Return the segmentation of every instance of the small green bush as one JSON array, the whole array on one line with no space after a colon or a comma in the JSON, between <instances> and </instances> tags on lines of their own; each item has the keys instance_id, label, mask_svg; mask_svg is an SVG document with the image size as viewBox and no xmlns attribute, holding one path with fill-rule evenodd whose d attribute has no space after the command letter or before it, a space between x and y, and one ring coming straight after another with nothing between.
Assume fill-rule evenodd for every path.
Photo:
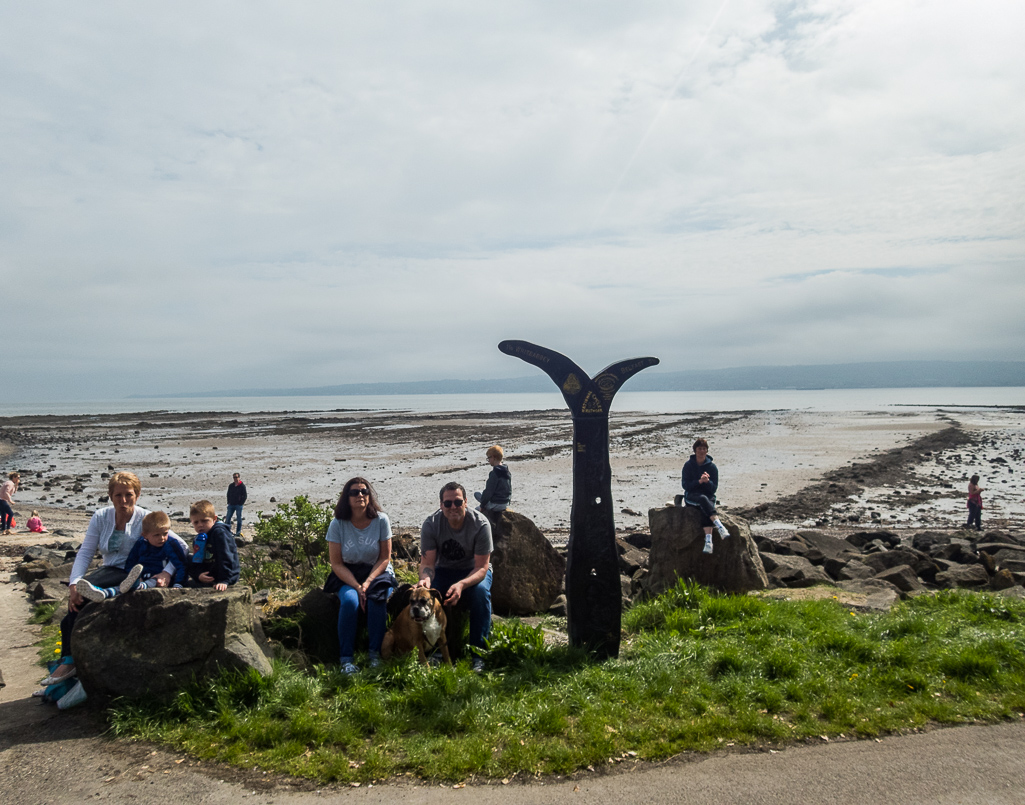
<instances>
[{"instance_id":1,"label":"small green bush","mask_svg":"<svg viewBox=\"0 0 1025 805\"><path fill-rule=\"evenodd\" d=\"M300 588L324 583L327 553L326 532L333 516L332 510L320 507L310 502L306 496L295 496L292 502L279 504L272 517L264 520L262 512L258 512L258 520L255 527L254 541L261 544L288 543L292 546L292 564L289 569L294 572ZM284 565L267 562L254 572L269 579L285 573Z\"/></svg>"}]
</instances>

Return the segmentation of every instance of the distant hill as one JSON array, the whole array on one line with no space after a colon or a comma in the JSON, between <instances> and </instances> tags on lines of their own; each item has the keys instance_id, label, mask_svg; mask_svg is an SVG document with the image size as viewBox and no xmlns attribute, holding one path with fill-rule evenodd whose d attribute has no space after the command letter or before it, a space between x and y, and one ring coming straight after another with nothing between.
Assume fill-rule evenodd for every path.
<instances>
[{"instance_id":1,"label":"distant hill","mask_svg":"<svg viewBox=\"0 0 1025 805\"><path fill-rule=\"evenodd\" d=\"M744 367L710 370L685 370L673 372L642 372L628 381L624 391L719 391L765 389L821 389L1025 386L1025 362L894 361L885 362L791 366ZM549 378L539 371L536 375L515 378L487 380L444 380L378 383L354 383L329 386L267 389L242 389L155 395L133 395L134 400L155 397L349 396L378 395L498 393L525 393L553 391L554 386Z\"/></svg>"}]
</instances>

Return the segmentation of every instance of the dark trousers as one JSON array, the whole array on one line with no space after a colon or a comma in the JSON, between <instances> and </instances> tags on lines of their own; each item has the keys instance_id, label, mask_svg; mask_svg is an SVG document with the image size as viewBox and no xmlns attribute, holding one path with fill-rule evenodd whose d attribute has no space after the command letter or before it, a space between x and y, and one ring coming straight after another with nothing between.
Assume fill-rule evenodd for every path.
<instances>
[{"instance_id":1,"label":"dark trousers","mask_svg":"<svg viewBox=\"0 0 1025 805\"><path fill-rule=\"evenodd\" d=\"M82 577L98 587L102 588L118 586L128 574L123 568L102 566ZM71 636L78 613L69 610L60 623L61 639L61 657L71 655ZM93 605L87 601L79 609L79 613L87 606Z\"/></svg>"},{"instance_id":2,"label":"dark trousers","mask_svg":"<svg viewBox=\"0 0 1025 805\"><path fill-rule=\"evenodd\" d=\"M970 528L975 525L976 529L981 530L981 517L982 507L970 501L967 503L969 512L966 527Z\"/></svg>"},{"instance_id":3,"label":"dark trousers","mask_svg":"<svg viewBox=\"0 0 1025 805\"><path fill-rule=\"evenodd\" d=\"M686 503L696 507L702 512L702 527L711 527L713 524L712 520L717 516L714 501L704 495L688 495Z\"/></svg>"},{"instance_id":4,"label":"dark trousers","mask_svg":"<svg viewBox=\"0 0 1025 805\"><path fill-rule=\"evenodd\" d=\"M13 510L10 505L6 500L0 500L0 531L5 531L10 529L14 514Z\"/></svg>"}]
</instances>

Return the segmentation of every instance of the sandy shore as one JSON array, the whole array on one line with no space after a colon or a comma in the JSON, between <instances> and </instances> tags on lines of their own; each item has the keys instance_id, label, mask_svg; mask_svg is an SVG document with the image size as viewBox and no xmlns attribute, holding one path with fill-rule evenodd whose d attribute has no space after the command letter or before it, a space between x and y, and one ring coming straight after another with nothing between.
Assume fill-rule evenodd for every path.
<instances>
[{"instance_id":1,"label":"sandy shore","mask_svg":"<svg viewBox=\"0 0 1025 805\"><path fill-rule=\"evenodd\" d=\"M18 468L24 478L14 506L21 524L34 507L50 527L89 515L106 493L105 473L126 468L138 473L143 485L142 506L184 514L190 502L208 497L222 510L232 472L240 471L249 489L246 522L299 494L332 505L344 481L356 474L370 478L398 530L412 532L436 506L438 488L453 479L471 491L482 489L487 476L484 449L496 442L504 446L514 482L513 506L556 537L568 527L572 481L571 422L566 411L538 411L484 414L353 411L172 414L168 413L0 418L0 445L6 444L5 472ZM935 449L911 456L880 482L862 481L840 500L824 501L822 511L810 512L807 507L769 507L763 528L783 528L851 517L860 512L863 520L899 527L947 526L964 518L967 478L977 471L986 490L984 524L1025 523L1025 418L1018 409L895 409L891 412L815 412L790 410L695 414L613 414L610 453L619 528L646 528L648 508L661 505L680 490L680 469L696 436L705 436L720 470L720 507L749 514L757 507L801 492L833 474L955 428L958 438L933 445Z\"/></svg>"}]
</instances>

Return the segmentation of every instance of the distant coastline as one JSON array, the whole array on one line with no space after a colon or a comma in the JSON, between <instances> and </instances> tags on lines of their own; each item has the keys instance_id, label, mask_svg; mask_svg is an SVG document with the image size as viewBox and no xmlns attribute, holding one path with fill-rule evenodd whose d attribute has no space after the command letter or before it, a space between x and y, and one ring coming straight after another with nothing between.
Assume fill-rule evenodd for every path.
<instances>
[{"instance_id":1,"label":"distant coastline","mask_svg":"<svg viewBox=\"0 0 1025 805\"><path fill-rule=\"evenodd\" d=\"M691 370L641 373L630 380L627 389L638 392L672 391L826 390L831 389L1025 387L1025 362L971 361L895 361L820 365L741 367L712 370ZM507 379L465 380L453 379L401 382L354 383L315 387L243 389L181 392L130 396L125 399L141 399L345 396L535 393L553 392L552 380L539 374Z\"/></svg>"}]
</instances>

